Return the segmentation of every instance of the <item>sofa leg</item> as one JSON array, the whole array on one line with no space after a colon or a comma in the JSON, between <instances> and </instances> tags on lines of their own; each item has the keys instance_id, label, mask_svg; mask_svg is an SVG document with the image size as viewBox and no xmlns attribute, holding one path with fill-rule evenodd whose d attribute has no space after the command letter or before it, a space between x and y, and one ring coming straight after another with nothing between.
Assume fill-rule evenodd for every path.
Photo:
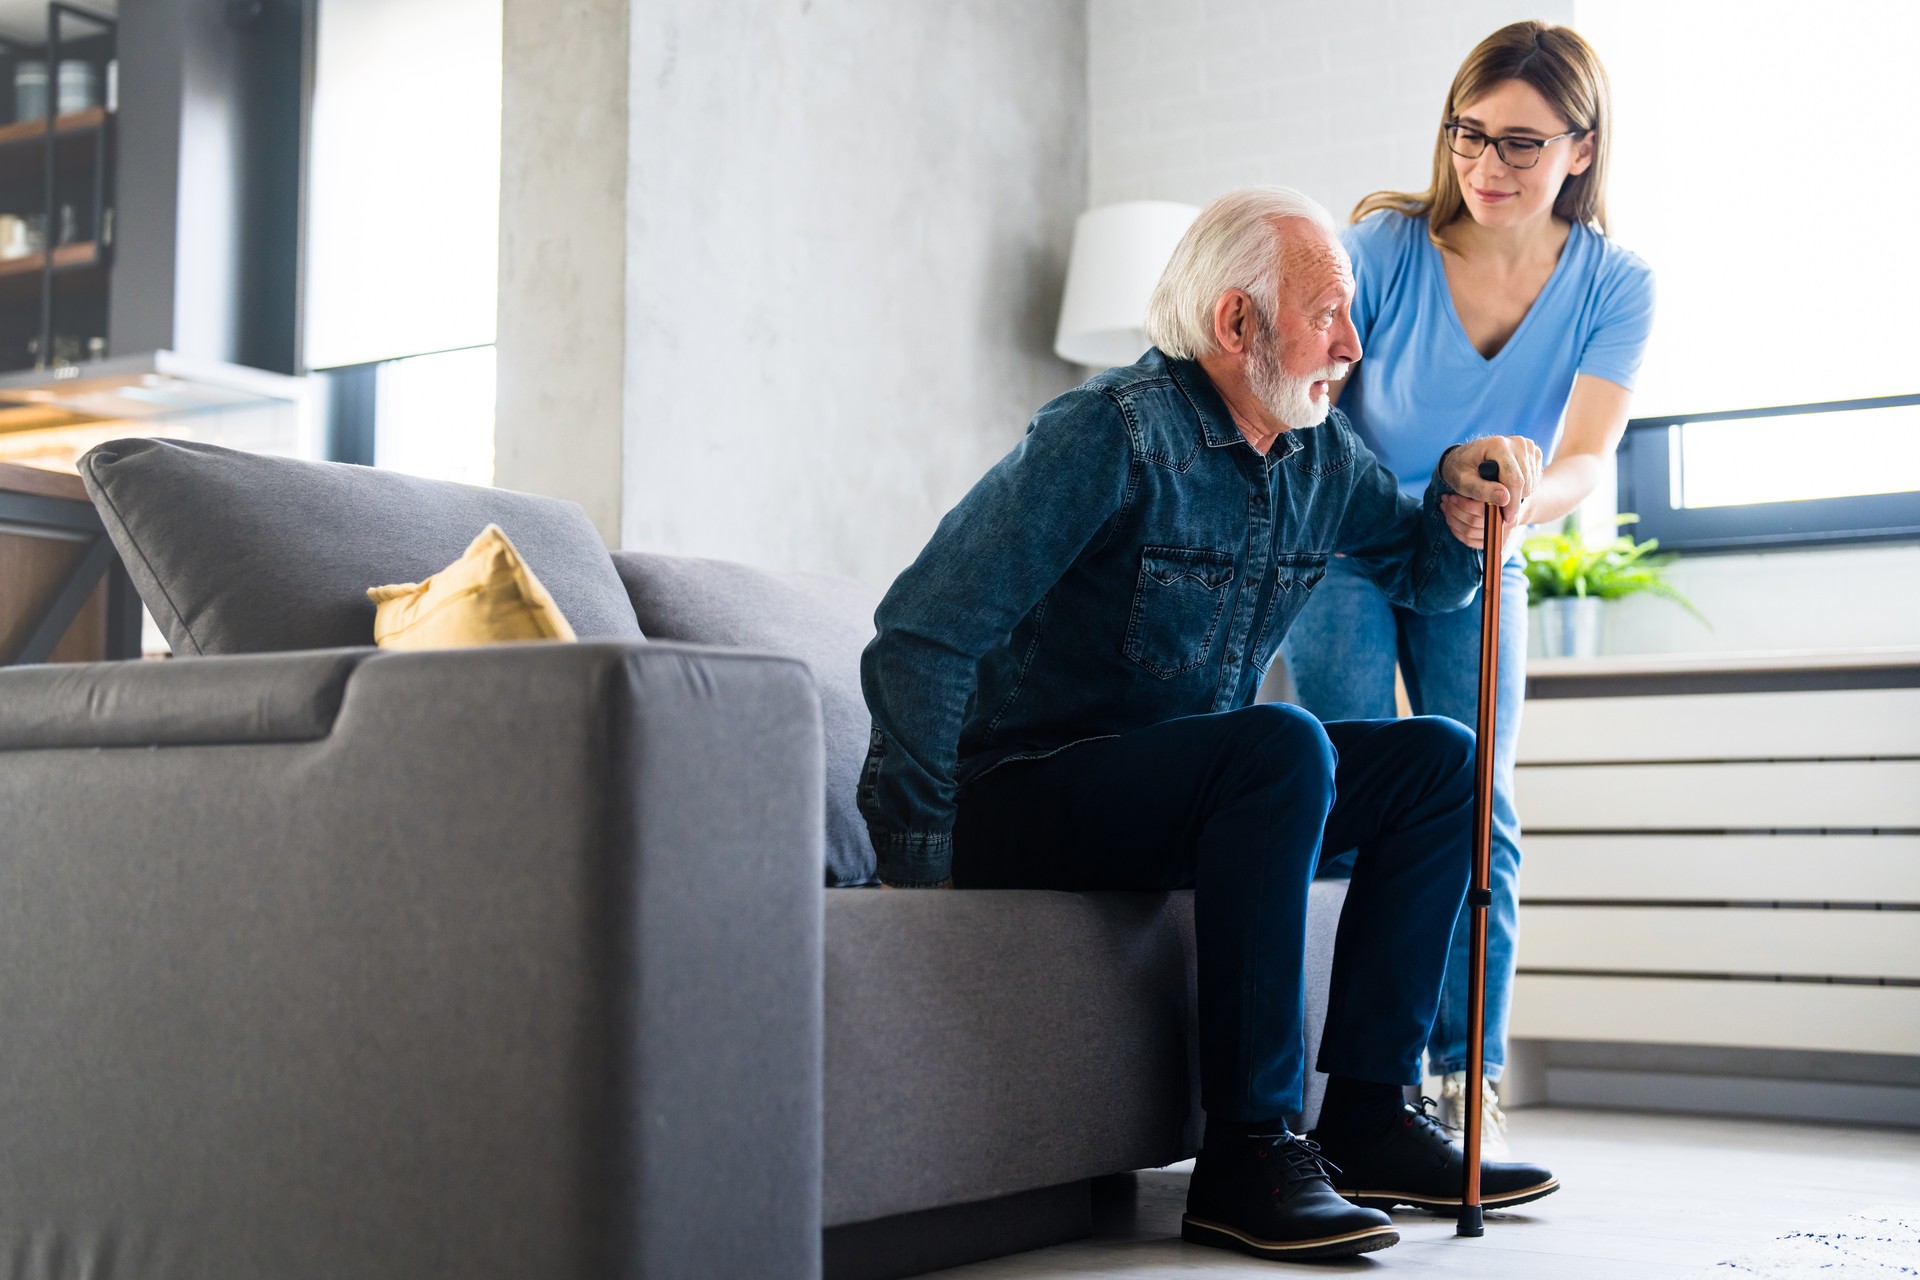
<instances>
[{"instance_id":1,"label":"sofa leg","mask_svg":"<svg viewBox=\"0 0 1920 1280\"><path fill-rule=\"evenodd\" d=\"M827 1228L822 1234L824 1280L892 1280L1086 1237L1092 1230L1091 1181L1083 1180L991 1199Z\"/></svg>"}]
</instances>

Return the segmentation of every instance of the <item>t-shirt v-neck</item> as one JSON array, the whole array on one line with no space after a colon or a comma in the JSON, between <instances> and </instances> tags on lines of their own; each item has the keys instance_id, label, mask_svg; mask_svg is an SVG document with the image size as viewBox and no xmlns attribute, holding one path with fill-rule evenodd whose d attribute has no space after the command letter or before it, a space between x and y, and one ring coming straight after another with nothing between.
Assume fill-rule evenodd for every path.
<instances>
[{"instance_id":1,"label":"t-shirt v-neck","mask_svg":"<svg viewBox=\"0 0 1920 1280\"><path fill-rule=\"evenodd\" d=\"M1482 354L1466 331L1446 276L1443 251L1424 235L1418 240L1431 259L1432 274L1436 282L1439 299L1458 339L1468 353L1484 362L1491 368L1519 341L1541 309L1541 305L1562 278L1562 268L1568 257L1567 251L1573 240L1574 229L1570 228L1566 241L1561 246L1553 267L1519 323L1492 356Z\"/></svg>"},{"instance_id":2,"label":"t-shirt v-neck","mask_svg":"<svg viewBox=\"0 0 1920 1280\"><path fill-rule=\"evenodd\" d=\"M1652 322L1653 275L1642 260L1589 226L1573 226L1550 276L1514 333L1493 357L1482 356L1469 339L1453 304L1437 249L1428 239L1425 220L1386 210L1344 230L1342 238L1353 261L1357 289L1352 312L1363 355L1339 402L1363 439L1411 495L1423 492L1437 457L1454 444L1492 434L1528 436L1551 457L1576 375L1587 373L1631 389Z\"/></svg>"}]
</instances>

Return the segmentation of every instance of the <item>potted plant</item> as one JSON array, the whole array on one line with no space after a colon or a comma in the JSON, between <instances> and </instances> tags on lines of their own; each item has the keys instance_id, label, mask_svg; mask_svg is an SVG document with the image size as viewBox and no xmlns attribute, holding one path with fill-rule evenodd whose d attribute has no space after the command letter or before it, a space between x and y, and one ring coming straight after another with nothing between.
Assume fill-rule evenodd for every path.
<instances>
[{"instance_id":1,"label":"potted plant","mask_svg":"<svg viewBox=\"0 0 1920 1280\"><path fill-rule=\"evenodd\" d=\"M1645 592L1673 601L1710 626L1693 604L1667 581L1666 570L1677 557L1671 553L1655 555L1658 539L1637 542L1624 532L1599 545L1564 527L1558 532L1533 534L1521 544L1533 615L1532 632L1541 637L1541 655L1547 657L1592 657L1597 653L1603 602ZM1638 516L1625 512L1617 517L1616 526L1635 522Z\"/></svg>"}]
</instances>

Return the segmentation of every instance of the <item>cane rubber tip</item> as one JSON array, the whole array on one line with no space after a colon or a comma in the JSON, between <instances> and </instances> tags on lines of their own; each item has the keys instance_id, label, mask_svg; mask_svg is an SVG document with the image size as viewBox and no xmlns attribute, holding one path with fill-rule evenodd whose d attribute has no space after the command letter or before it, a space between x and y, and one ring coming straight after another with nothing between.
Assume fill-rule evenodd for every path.
<instances>
[{"instance_id":1,"label":"cane rubber tip","mask_svg":"<svg viewBox=\"0 0 1920 1280\"><path fill-rule=\"evenodd\" d=\"M1481 479L1491 481L1498 481L1500 477L1500 469L1497 461L1489 459L1483 461L1479 464L1478 473Z\"/></svg>"},{"instance_id":2,"label":"cane rubber tip","mask_svg":"<svg viewBox=\"0 0 1920 1280\"><path fill-rule=\"evenodd\" d=\"M1458 1220L1456 1235L1463 1237L1481 1237L1484 1233L1484 1219L1482 1205L1462 1206Z\"/></svg>"}]
</instances>

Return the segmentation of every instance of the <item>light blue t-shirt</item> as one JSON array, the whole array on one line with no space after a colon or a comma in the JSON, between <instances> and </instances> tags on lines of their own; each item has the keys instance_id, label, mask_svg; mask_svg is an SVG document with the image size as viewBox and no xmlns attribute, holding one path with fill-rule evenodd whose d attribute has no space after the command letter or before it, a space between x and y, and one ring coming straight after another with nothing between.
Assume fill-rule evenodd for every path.
<instances>
[{"instance_id":1,"label":"light blue t-shirt","mask_svg":"<svg viewBox=\"0 0 1920 1280\"><path fill-rule=\"evenodd\" d=\"M1575 378L1583 372L1632 389L1653 319L1653 275L1644 261L1587 226L1573 226L1551 276L1515 333L1491 359L1481 356L1464 333L1449 294L1439 251L1429 240L1425 220L1383 210L1341 233L1357 279L1352 315L1362 346L1362 358L1339 403L1360 435L1412 496L1423 492L1438 456L1453 444L1488 435L1525 435L1552 457Z\"/></svg>"}]
</instances>

